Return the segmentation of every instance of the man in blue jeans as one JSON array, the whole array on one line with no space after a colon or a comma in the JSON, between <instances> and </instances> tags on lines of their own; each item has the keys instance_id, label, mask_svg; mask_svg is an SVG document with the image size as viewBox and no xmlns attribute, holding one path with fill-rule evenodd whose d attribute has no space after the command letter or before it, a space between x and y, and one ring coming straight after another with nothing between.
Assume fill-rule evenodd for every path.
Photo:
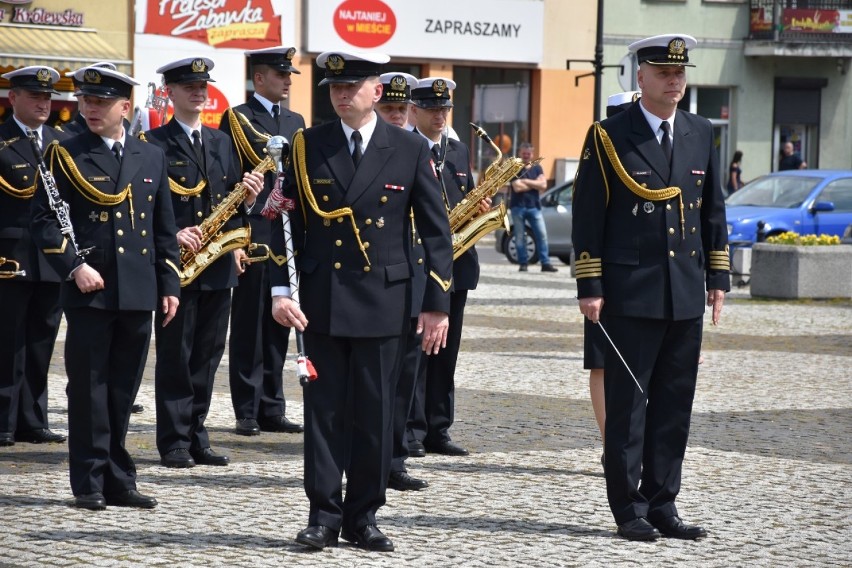
<instances>
[{"instance_id":1,"label":"man in blue jeans","mask_svg":"<svg viewBox=\"0 0 852 568\"><path fill-rule=\"evenodd\" d=\"M547 183L542 167L536 163L522 171L516 178L509 182L510 208L513 219L514 235L520 272L528 271L528 252L526 247L525 222L529 223L540 259L542 272L555 272L559 271L550 263L546 229L541 211L540 195L546 188ZM534 146L526 142L521 144L519 150L520 158L526 162L532 160Z\"/></svg>"}]
</instances>

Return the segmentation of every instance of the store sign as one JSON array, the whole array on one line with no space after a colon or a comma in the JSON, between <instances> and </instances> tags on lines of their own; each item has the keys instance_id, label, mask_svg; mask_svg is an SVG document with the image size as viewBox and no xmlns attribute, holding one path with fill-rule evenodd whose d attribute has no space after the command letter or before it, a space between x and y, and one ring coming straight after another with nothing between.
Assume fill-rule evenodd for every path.
<instances>
[{"instance_id":1,"label":"store sign","mask_svg":"<svg viewBox=\"0 0 852 568\"><path fill-rule=\"evenodd\" d=\"M423 4L406 0L313 0L308 4L307 51L316 52L377 48L391 56L422 58L451 59L530 63L540 63L543 51L543 2L523 0L431 0L426 11Z\"/></svg>"},{"instance_id":2,"label":"store sign","mask_svg":"<svg viewBox=\"0 0 852 568\"><path fill-rule=\"evenodd\" d=\"M275 46L281 44L281 17L273 11L272 0L149 0L144 33L194 40L216 47L241 48L251 49Z\"/></svg>"},{"instance_id":3,"label":"store sign","mask_svg":"<svg viewBox=\"0 0 852 568\"><path fill-rule=\"evenodd\" d=\"M0 7L0 23L6 22L8 17L8 23L68 27L82 27L84 23L84 14L69 8L61 11L51 11L46 9L25 5L32 4L33 0L0 0L0 3L12 5L11 10Z\"/></svg>"}]
</instances>

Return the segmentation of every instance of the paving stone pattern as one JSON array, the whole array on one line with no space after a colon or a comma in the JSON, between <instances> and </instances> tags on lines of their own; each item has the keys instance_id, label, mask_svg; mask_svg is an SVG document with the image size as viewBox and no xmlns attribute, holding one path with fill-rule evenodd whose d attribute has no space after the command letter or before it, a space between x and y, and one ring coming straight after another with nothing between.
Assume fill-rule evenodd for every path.
<instances>
[{"instance_id":1,"label":"paving stone pattern","mask_svg":"<svg viewBox=\"0 0 852 568\"><path fill-rule=\"evenodd\" d=\"M154 440L153 346L138 399L146 412L132 416L127 445L137 464L139 489L161 502L152 512L113 507L99 513L70 508L66 445L21 444L0 449L0 566L591 566L850 566L852 559L852 302L758 302L740 290L729 295L720 327L707 327L679 508L684 519L705 525L710 537L698 542L629 543L616 537L599 460L601 448L588 397L587 373L582 368L582 319L577 308L576 287L565 266L558 274L541 274L535 265L524 275L489 251L485 240L481 285L470 293L458 373L454 440L472 450L466 458L435 456L409 460L409 472L431 483L425 492L388 492L388 504L378 512L380 526L397 546L393 554L368 553L348 545L321 552L307 552L292 541L306 522L308 505L302 487L302 435L264 433L251 439L234 435L225 359L216 377L217 386L208 420L213 448L232 457L230 467L161 468ZM54 358L50 382L50 425L61 432L67 428L62 330ZM289 418L300 421L303 405L290 360L286 370Z\"/></svg>"}]
</instances>

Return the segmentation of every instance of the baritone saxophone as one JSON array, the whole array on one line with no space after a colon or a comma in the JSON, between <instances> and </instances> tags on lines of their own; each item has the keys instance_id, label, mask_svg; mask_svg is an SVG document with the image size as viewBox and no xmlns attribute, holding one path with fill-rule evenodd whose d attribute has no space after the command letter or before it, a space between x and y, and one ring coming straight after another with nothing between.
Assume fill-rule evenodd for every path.
<instances>
[{"instance_id":1,"label":"baritone saxophone","mask_svg":"<svg viewBox=\"0 0 852 568\"><path fill-rule=\"evenodd\" d=\"M251 243L251 227L247 226L223 232L222 227L236 212L248 193L248 190L241 181L213 210L209 216L203 220L199 227L202 233L200 250L194 252L184 247L180 247L180 259L181 263L180 284L182 288L191 283L200 273L221 256L235 249L247 247L250 255L246 262L257 262L269 259L269 247L261 243ZM276 170L276 165L272 156L268 155L257 164L252 171L260 174ZM267 145L273 144L281 136L272 136ZM262 250L261 254L250 254Z\"/></svg>"},{"instance_id":2,"label":"baritone saxophone","mask_svg":"<svg viewBox=\"0 0 852 568\"><path fill-rule=\"evenodd\" d=\"M489 143L496 153L496 158L486 169L475 188L450 211L449 218L452 235L454 261L484 236L502 226L509 230L505 201L484 213L477 215L479 211L479 204L483 199L492 197L505 185L526 167L539 163L541 158L529 163L515 157L503 158L502 152L484 130L474 123L470 123L476 135Z\"/></svg>"}]
</instances>

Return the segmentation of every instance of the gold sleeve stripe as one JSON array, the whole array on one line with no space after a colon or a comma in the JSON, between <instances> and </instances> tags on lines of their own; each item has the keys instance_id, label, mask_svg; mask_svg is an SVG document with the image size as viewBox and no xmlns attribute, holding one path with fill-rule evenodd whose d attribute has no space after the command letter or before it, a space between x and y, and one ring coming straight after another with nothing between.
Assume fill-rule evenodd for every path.
<instances>
[{"instance_id":1,"label":"gold sleeve stripe","mask_svg":"<svg viewBox=\"0 0 852 568\"><path fill-rule=\"evenodd\" d=\"M588 260L576 261L575 264L578 268L585 267L601 267L602 264L601 259L592 259Z\"/></svg>"},{"instance_id":2,"label":"gold sleeve stripe","mask_svg":"<svg viewBox=\"0 0 852 568\"><path fill-rule=\"evenodd\" d=\"M43 254L61 254L65 251L68 241L67 237L63 237L63 241L60 247L56 248L48 249L43 249Z\"/></svg>"},{"instance_id":3,"label":"gold sleeve stripe","mask_svg":"<svg viewBox=\"0 0 852 568\"><path fill-rule=\"evenodd\" d=\"M711 260L709 266L711 270L730 271L730 263L728 262L715 261Z\"/></svg>"},{"instance_id":4,"label":"gold sleeve stripe","mask_svg":"<svg viewBox=\"0 0 852 568\"><path fill-rule=\"evenodd\" d=\"M180 277L178 278L183 278L184 276L181 272L179 268L169 259L165 259L165 264L169 267L174 270L174 272Z\"/></svg>"},{"instance_id":5,"label":"gold sleeve stripe","mask_svg":"<svg viewBox=\"0 0 852 568\"><path fill-rule=\"evenodd\" d=\"M598 278L602 277L602 270L575 270L575 279L588 278Z\"/></svg>"},{"instance_id":6,"label":"gold sleeve stripe","mask_svg":"<svg viewBox=\"0 0 852 568\"><path fill-rule=\"evenodd\" d=\"M287 258L286 255L276 255L270 251L269 255L270 259L272 259L275 264L279 266L283 266L287 262Z\"/></svg>"},{"instance_id":7,"label":"gold sleeve stripe","mask_svg":"<svg viewBox=\"0 0 852 568\"><path fill-rule=\"evenodd\" d=\"M438 282L441 288L444 292L448 292L452 284L452 277L448 280L443 279L433 271L430 271L430 277L432 278L437 282Z\"/></svg>"}]
</instances>

